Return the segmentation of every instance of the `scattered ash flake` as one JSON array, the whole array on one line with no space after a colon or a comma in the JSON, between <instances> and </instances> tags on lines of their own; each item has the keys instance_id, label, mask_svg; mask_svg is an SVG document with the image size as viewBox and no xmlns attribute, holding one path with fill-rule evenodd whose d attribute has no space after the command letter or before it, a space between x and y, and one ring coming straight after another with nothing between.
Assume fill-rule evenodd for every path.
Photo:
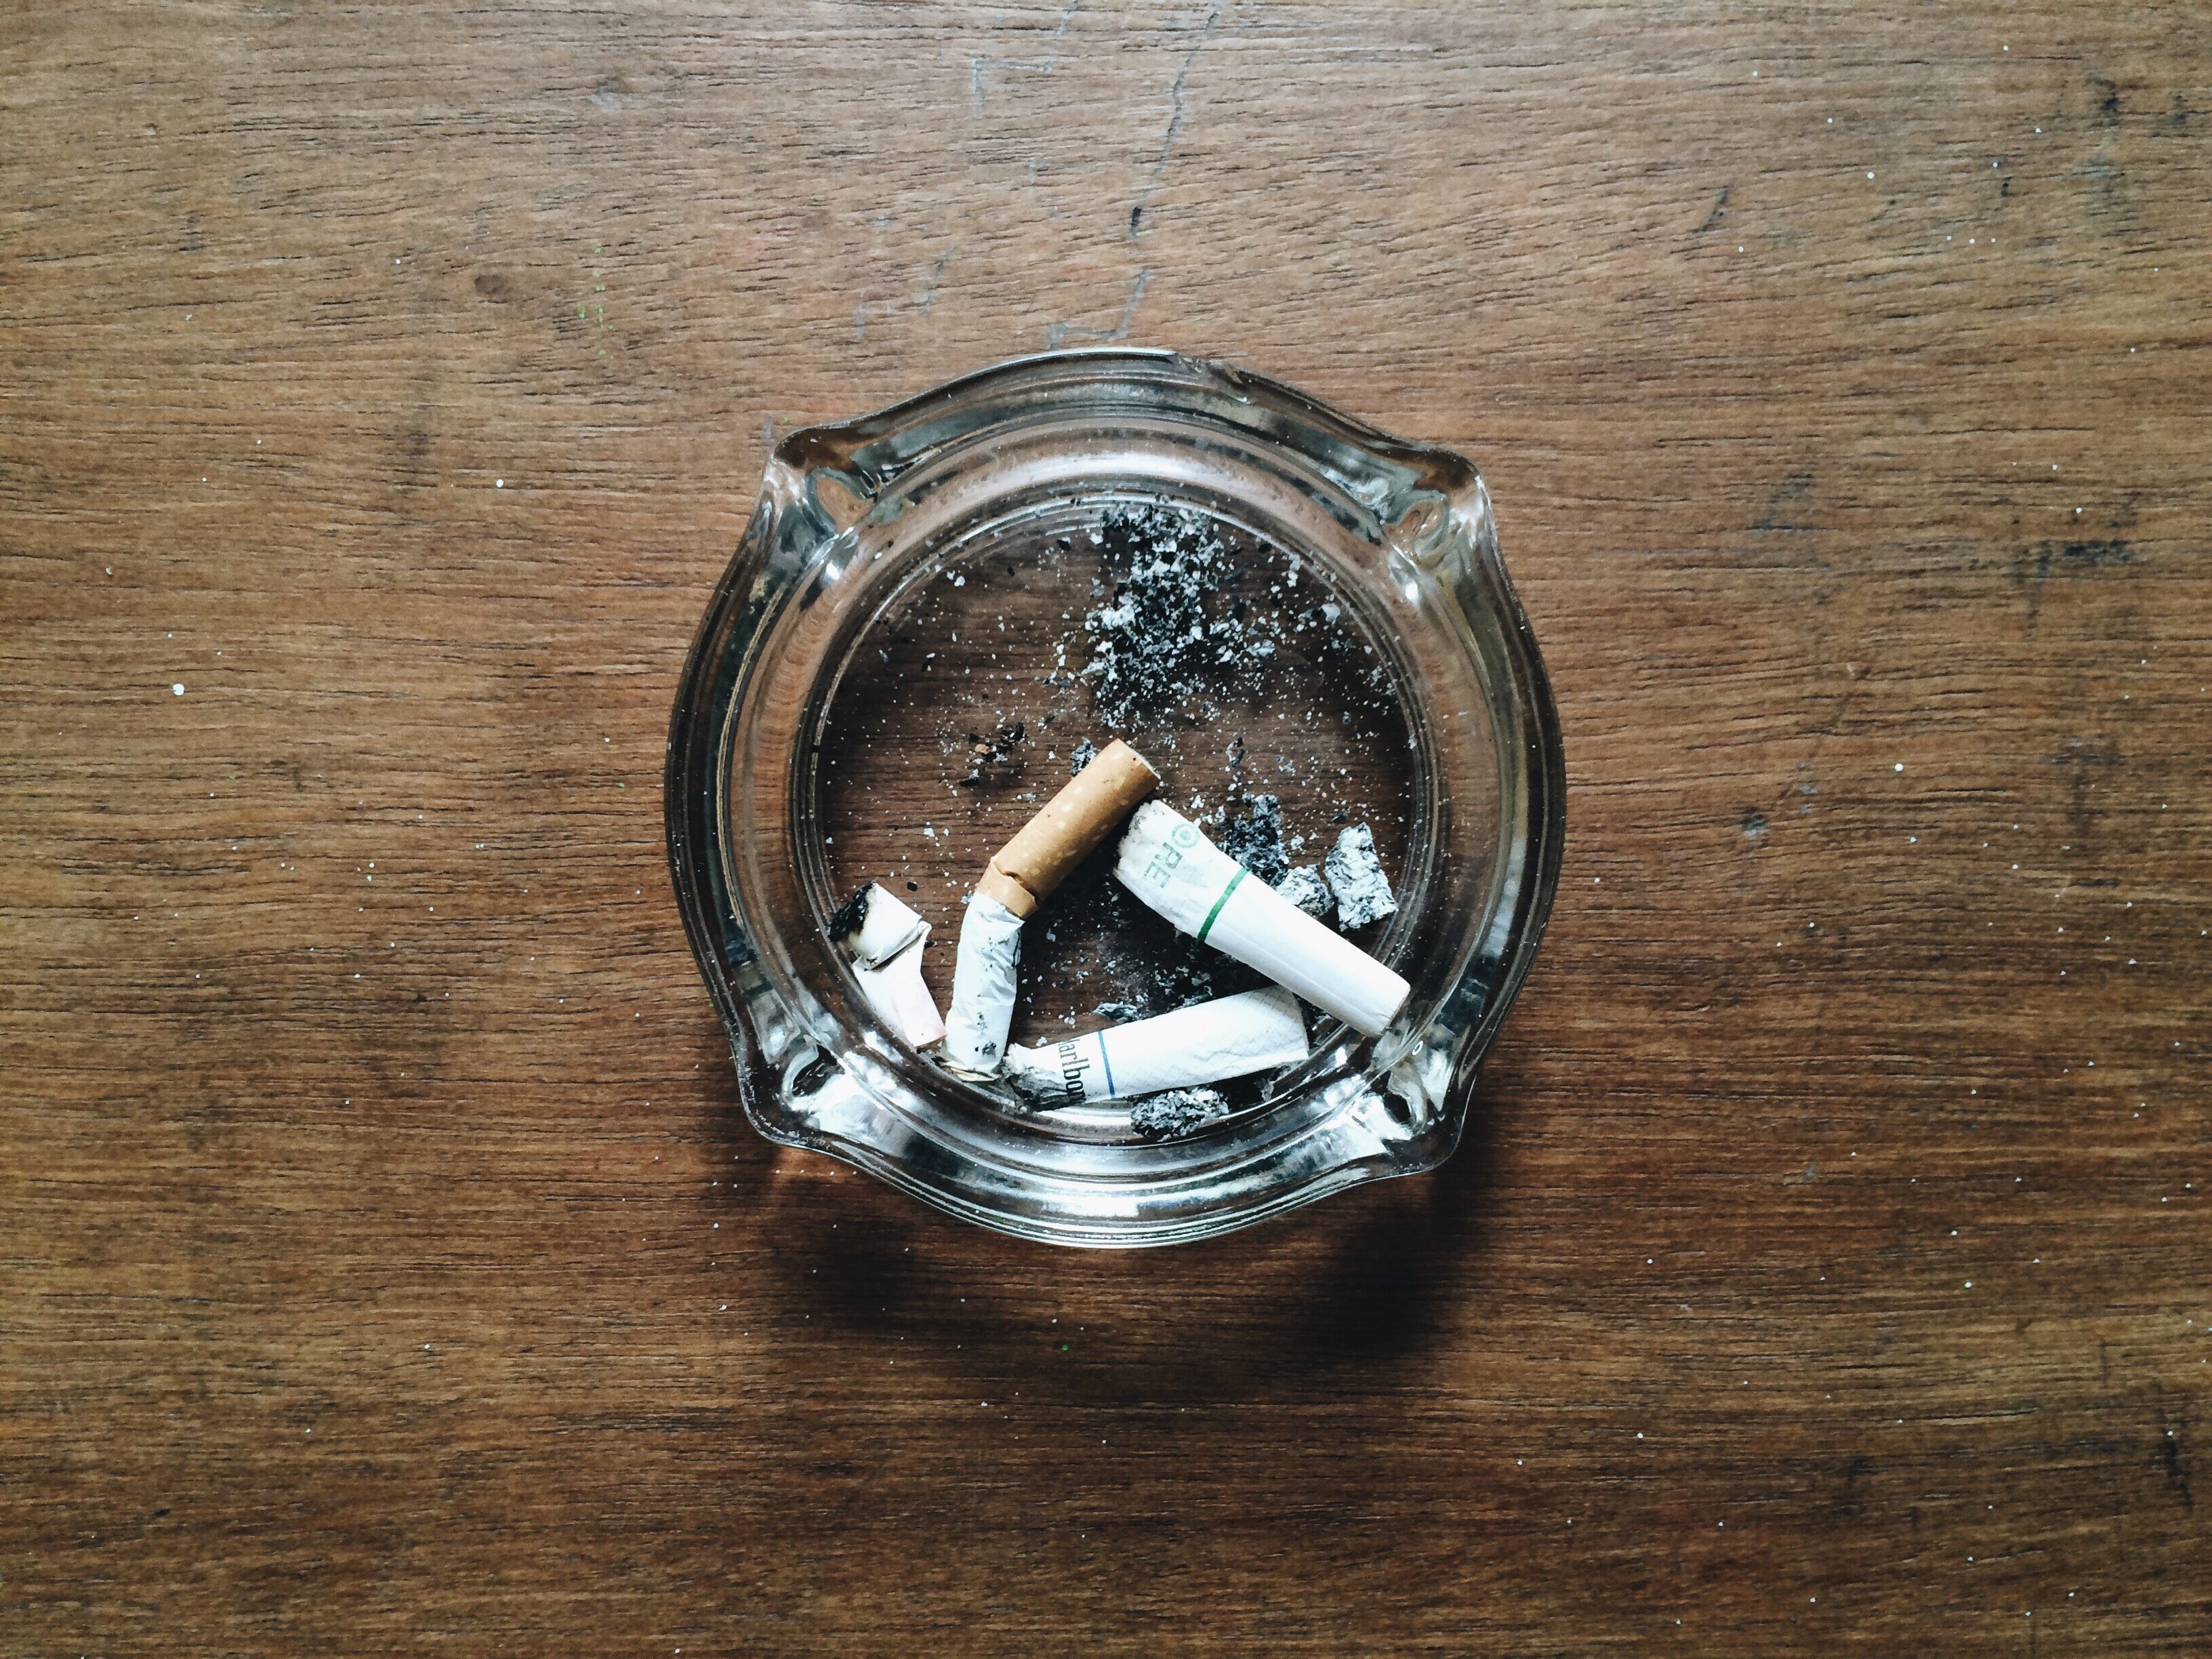
<instances>
[{"instance_id":1,"label":"scattered ash flake","mask_svg":"<svg viewBox=\"0 0 2212 1659\"><path fill-rule=\"evenodd\" d=\"M1342 928L1355 929L1395 914L1397 906L1389 881L1375 854L1370 826L1364 823L1346 829L1325 860L1326 879L1336 899Z\"/></svg>"},{"instance_id":2,"label":"scattered ash flake","mask_svg":"<svg viewBox=\"0 0 2212 1659\"><path fill-rule=\"evenodd\" d=\"M1024 721L1001 719L988 737L972 732L967 733L969 771L957 781L964 787L981 786L993 768L1001 767L1027 735Z\"/></svg>"},{"instance_id":3,"label":"scattered ash flake","mask_svg":"<svg viewBox=\"0 0 2212 1659\"><path fill-rule=\"evenodd\" d=\"M1115 730L1139 730L1179 711L1194 716L1212 714L1211 696L1240 684L1251 684L1276 650L1278 627L1270 613L1256 612L1235 592L1240 574L1235 551L1208 518L1190 509L1152 507L1110 509L1092 534L1104 547L1107 568L1113 573L1110 603L1086 613L1084 625L1092 641L1093 657L1082 672L1092 681L1099 718Z\"/></svg>"},{"instance_id":4,"label":"scattered ash flake","mask_svg":"<svg viewBox=\"0 0 2212 1659\"><path fill-rule=\"evenodd\" d=\"M1120 1022L1147 1018L1261 986L1267 982L1250 969L1215 951L1189 950L1188 942L1128 896L1102 868L1072 892L1066 887L1059 896L1058 923L1068 939L1100 940L1103 949L1074 978L1079 981L1095 971L1100 982L1096 994L1103 999L1093 1011L1097 1017Z\"/></svg>"},{"instance_id":5,"label":"scattered ash flake","mask_svg":"<svg viewBox=\"0 0 2212 1659\"><path fill-rule=\"evenodd\" d=\"M1334 900L1317 866L1309 865L1292 868L1274 884L1274 891L1316 920L1326 921L1334 907Z\"/></svg>"},{"instance_id":6,"label":"scattered ash flake","mask_svg":"<svg viewBox=\"0 0 2212 1659\"><path fill-rule=\"evenodd\" d=\"M1228 1114L1228 1103L1218 1091L1206 1086L1167 1091L1136 1102L1130 1109L1130 1124L1134 1132L1148 1139L1161 1140L1188 1135L1206 1124Z\"/></svg>"},{"instance_id":7,"label":"scattered ash flake","mask_svg":"<svg viewBox=\"0 0 2212 1659\"><path fill-rule=\"evenodd\" d=\"M1225 820L1217 838L1220 848L1255 876L1272 885L1282 880L1289 867L1285 848L1279 797L1266 793L1249 796L1247 817Z\"/></svg>"},{"instance_id":8,"label":"scattered ash flake","mask_svg":"<svg viewBox=\"0 0 2212 1659\"><path fill-rule=\"evenodd\" d=\"M1069 773L1071 777L1080 774L1096 757L1097 751L1095 744L1087 738L1079 742L1071 752L1069 759Z\"/></svg>"},{"instance_id":9,"label":"scattered ash flake","mask_svg":"<svg viewBox=\"0 0 2212 1659\"><path fill-rule=\"evenodd\" d=\"M1267 982L1260 975L1224 956L1212 954L1205 957L1184 957L1154 963L1142 971L1136 990L1151 1013L1164 1012L1260 987Z\"/></svg>"}]
</instances>

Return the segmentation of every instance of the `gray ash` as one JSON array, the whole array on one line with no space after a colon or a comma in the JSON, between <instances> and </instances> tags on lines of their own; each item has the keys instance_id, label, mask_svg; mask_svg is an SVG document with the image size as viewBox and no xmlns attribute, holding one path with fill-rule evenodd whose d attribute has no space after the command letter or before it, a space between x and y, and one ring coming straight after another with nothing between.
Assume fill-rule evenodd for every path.
<instances>
[{"instance_id":1,"label":"gray ash","mask_svg":"<svg viewBox=\"0 0 2212 1659\"><path fill-rule=\"evenodd\" d=\"M1188 508L1115 507L1103 514L1097 533L1111 580L1110 602L1085 617L1094 653L1083 672L1093 681L1097 709L1106 725L1124 732L1142 730L1180 712L1188 717L1209 712L1207 696L1253 682L1275 651L1279 626L1272 612L1259 613L1236 592L1243 574L1235 551L1210 519Z\"/></svg>"},{"instance_id":2,"label":"gray ash","mask_svg":"<svg viewBox=\"0 0 2212 1659\"><path fill-rule=\"evenodd\" d=\"M1249 814L1243 819L1230 818L1220 828L1216 844L1254 875L1271 885L1283 879L1288 870L1288 858L1284 844L1279 797L1272 794L1255 794L1249 798Z\"/></svg>"},{"instance_id":3,"label":"gray ash","mask_svg":"<svg viewBox=\"0 0 2212 1659\"><path fill-rule=\"evenodd\" d=\"M1146 1097L1130 1106L1131 1128L1147 1139L1158 1140L1182 1137L1228 1114L1229 1103L1218 1091L1204 1086L1169 1091Z\"/></svg>"},{"instance_id":4,"label":"gray ash","mask_svg":"<svg viewBox=\"0 0 2212 1659\"><path fill-rule=\"evenodd\" d=\"M1395 914L1397 907L1391 885L1376 857L1370 826L1364 823L1344 830L1323 863L1328 884L1337 902L1340 926L1346 930L1356 929Z\"/></svg>"},{"instance_id":5,"label":"gray ash","mask_svg":"<svg viewBox=\"0 0 2212 1659\"><path fill-rule=\"evenodd\" d=\"M1069 759L1069 774L1071 777L1079 775L1096 757L1097 750L1094 743L1087 738L1079 742L1071 752Z\"/></svg>"},{"instance_id":6,"label":"gray ash","mask_svg":"<svg viewBox=\"0 0 2212 1659\"><path fill-rule=\"evenodd\" d=\"M1326 921L1334 908L1334 900L1317 866L1308 865L1293 868L1273 885L1277 893L1316 920Z\"/></svg>"}]
</instances>

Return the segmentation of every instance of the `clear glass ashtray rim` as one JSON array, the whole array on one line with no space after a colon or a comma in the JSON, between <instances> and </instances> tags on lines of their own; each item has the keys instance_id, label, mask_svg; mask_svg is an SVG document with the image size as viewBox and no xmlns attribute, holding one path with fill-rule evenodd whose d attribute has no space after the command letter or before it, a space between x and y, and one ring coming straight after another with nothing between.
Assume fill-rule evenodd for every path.
<instances>
[{"instance_id":1,"label":"clear glass ashtray rim","mask_svg":"<svg viewBox=\"0 0 2212 1659\"><path fill-rule=\"evenodd\" d=\"M1556 713L1533 637L1497 553L1486 492L1473 466L1452 452L1394 439L1264 376L1173 353L1102 348L1010 361L856 420L790 433L772 455L760 505L702 619L672 714L666 796L671 866L691 943L728 1033L747 1118L768 1139L826 1152L964 1218L1019 1236L1053 1243L1120 1246L1168 1243L1224 1232L1360 1181L1434 1167L1457 1145L1474 1070L1528 969L1546 921L1563 840L1564 770ZM1366 514L1410 580L1449 580L1471 623L1484 621L1512 718L1487 700L1498 731L1499 892L1481 925L1492 949L1446 997L1462 1024L1437 1023L1446 1063L1426 1085L1428 1110L1379 1116L1394 1061L1411 1043L1366 1052L1364 1074L1320 1076L1304 1114L1285 1115L1235 1146L1122 1149L1083 1175L1052 1176L1026 1158L995 1157L988 1136L952 1132L909 1097L896 1076L902 1057L864 1011L836 1014L804 988L778 983L775 913L751 935L739 910L724 768L768 629L759 621L818 580L837 546L849 556L854 526L896 494L897 479L998 429L1084 408L1086 396L1230 431L1326 476L1348 514ZM863 1097L848 1113L798 1114L788 1098L794 1066L775 1062L811 1042ZM732 623L740 610L755 618L742 650L732 654Z\"/></svg>"}]
</instances>

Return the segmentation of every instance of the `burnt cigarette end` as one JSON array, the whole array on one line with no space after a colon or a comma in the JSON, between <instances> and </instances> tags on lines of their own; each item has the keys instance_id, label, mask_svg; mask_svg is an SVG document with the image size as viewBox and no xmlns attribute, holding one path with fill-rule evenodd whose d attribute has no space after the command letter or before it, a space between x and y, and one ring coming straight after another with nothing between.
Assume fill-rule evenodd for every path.
<instances>
[{"instance_id":1,"label":"burnt cigarette end","mask_svg":"<svg viewBox=\"0 0 2212 1659\"><path fill-rule=\"evenodd\" d=\"M875 885L872 882L862 884L834 911L829 920L826 931L832 940L842 945L860 932L866 922L871 896Z\"/></svg>"}]
</instances>

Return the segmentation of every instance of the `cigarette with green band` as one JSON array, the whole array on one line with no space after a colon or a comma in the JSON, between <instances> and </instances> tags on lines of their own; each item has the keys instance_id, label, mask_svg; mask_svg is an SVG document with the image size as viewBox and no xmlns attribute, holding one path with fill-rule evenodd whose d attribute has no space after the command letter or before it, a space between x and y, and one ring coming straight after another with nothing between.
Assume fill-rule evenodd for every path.
<instances>
[{"instance_id":1,"label":"cigarette with green band","mask_svg":"<svg viewBox=\"0 0 2212 1659\"><path fill-rule=\"evenodd\" d=\"M1115 875L1121 883L1176 928L1226 953L1367 1036L1380 1035L1409 995L1407 981L1277 893L1209 842L1194 824L1156 800L1138 807L1120 843Z\"/></svg>"}]
</instances>

